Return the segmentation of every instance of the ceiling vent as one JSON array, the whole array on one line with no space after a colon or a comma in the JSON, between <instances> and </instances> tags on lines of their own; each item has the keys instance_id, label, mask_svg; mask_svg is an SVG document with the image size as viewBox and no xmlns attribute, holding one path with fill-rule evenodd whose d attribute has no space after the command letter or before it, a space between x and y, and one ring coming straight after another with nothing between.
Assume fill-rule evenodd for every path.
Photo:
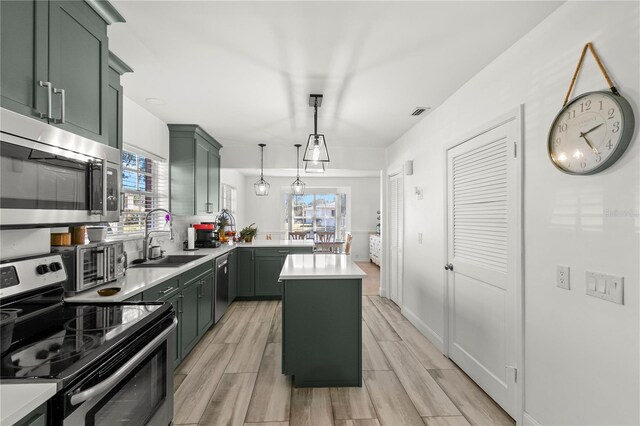
<instances>
[{"instance_id":1,"label":"ceiling vent","mask_svg":"<svg viewBox=\"0 0 640 426\"><path fill-rule=\"evenodd\" d=\"M418 116L431 108L427 107L418 107L410 114L413 116Z\"/></svg>"}]
</instances>

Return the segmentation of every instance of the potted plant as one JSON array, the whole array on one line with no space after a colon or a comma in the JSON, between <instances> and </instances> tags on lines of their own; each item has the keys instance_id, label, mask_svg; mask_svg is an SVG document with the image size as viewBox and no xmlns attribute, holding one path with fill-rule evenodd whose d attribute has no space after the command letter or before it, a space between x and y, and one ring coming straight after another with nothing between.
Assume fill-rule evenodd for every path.
<instances>
[{"instance_id":1,"label":"potted plant","mask_svg":"<svg viewBox=\"0 0 640 426\"><path fill-rule=\"evenodd\" d=\"M253 222L252 224L244 228L240 231L240 235L241 239L248 243L252 242L253 239L257 234L258 229Z\"/></svg>"}]
</instances>

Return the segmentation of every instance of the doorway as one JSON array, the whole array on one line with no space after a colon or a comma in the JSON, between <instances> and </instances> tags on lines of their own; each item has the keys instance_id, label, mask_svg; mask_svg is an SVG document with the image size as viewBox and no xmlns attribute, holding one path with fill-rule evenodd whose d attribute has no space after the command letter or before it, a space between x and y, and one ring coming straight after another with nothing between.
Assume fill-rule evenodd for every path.
<instances>
[{"instance_id":1,"label":"doorway","mask_svg":"<svg viewBox=\"0 0 640 426\"><path fill-rule=\"evenodd\" d=\"M389 229L388 233L389 241L389 272L388 291L389 298L399 306L402 307L403 265L403 220L404 216L403 211L403 173L400 172L389 176L389 211L387 216L389 219Z\"/></svg>"},{"instance_id":2,"label":"doorway","mask_svg":"<svg viewBox=\"0 0 640 426\"><path fill-rule=\"evenodd\" d=\"M521 111L518 109L446 150L447 206L446 268L446 296L447 344L448 356L515 419L522 411L522 378L517 375L522 369L522 234L522 198Z\"/></svg>"}]
</instances>

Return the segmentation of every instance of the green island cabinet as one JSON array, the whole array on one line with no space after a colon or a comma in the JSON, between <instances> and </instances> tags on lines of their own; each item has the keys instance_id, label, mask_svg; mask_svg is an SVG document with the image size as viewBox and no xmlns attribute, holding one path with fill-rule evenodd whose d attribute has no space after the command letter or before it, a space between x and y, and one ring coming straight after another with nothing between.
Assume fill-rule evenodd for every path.
<instances>
[{"instance_id":1,"label":"green island cabinet","mask_svg":"<svg viewBox=\"0 0 640 426\"><path fill-rule=\"evenodd\" d=\"M208 215L217 213L219 209L220 179L220 156L219 151L223 146L198 125L186 124L169 124L170 138L170 190L171 210L174 214L189 215Z\"/></svg>"},{"instance_id":2,"label":"green island cabinet","mask_svg":"<svg viewBox=\"0 0 640 426\"><path fill-rule=\"evenodd\" d=\"M2 62L0 73L0 102L3 108L41 120L84 137L103 143L108 143L108 97L109 77L107 24L125 21L107 1L89 0L84 1L38 0L0 1Z\"/></svg>"},{"instance_id":3,"label":"green island cabinet","mask_svg":"<svg viewBox=\"0 0 640 426\"><path fill-rule=\"evenodd\" d=\"M176 331L176 358L174 363L176 368L189 353L213 324L214 320L214 285L213 262L206 262L187 271L178 276L163 282L144 291L141 298L139 294L128 299L130 301L161 301L171 303L176 313L178 324Z\"/></svg>"},{"instance_id":4,"label":"green island cabinet","mask_svg":"<svg viewBox=\"0 0 640 426\"><path fill-rule=\"evenodd\" d=\"M282 295L282 285L279 281L279 277L286 258L290 254L312 254L313 247L262 247L258 248L238 247L237 286L237 297L245 299L267 299L280 298Z\"/></svg>"},{"instance_id":5,"label":"green island cabinet","mask_svg":"<svg viewBox=\"0 0 640 426\"><path fill-rule=\"evenodd\" d=\"M283 284L282 313L283 336L282 343L282 373L291 376L295 387L362 387L362 279L337 279L301 279L285 280Z\"/></svg>"},{"instance_id":6,"label":"green island cabinet","mask_svg":"<svg viewBox=\"0 0 640 426\"><path fill-rule=\"evenodd\" d=\"M123 141L123 88L120 81L123 74L134 71L130 67L114 54L109 51L109 79L107 95L107 109L108 137L107 144L117 149L122 149Z\"/></svg>"},{"instance_id":7,"label":"green island cabinet","mask_svg":"<svg viewBox=\"0 0 640 426\"><path fill-rule=\"evenodd\" d=\"M45 402L22 419L15 423L15 426L44 426L48 425L47 403Z\"/></svg>"}]
</instances>

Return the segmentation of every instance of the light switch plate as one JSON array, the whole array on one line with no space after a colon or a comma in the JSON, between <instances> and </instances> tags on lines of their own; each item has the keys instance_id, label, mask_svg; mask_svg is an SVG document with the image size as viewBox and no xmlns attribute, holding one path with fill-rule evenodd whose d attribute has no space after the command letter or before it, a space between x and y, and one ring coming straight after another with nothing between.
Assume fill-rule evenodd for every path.
<instances>
[{"instance_id":1,"label":"light switch plate","mask_svg":"<svg viewBox=\"0 0 640 426\"><path fill-rule=\"evenodd\" d=\"M422 233L418 233L418 244L422 244L423 240L423 235Z\"/></svg>"},{"instance_id":2,"label":"light switch plate","mask_svg":"<svg viewBox=\"0 0 640 426\"><path fill-rule=\"evenodd\" d=\"M570 267L566 266L558 265L557 268L557 287L565 289L570 291Z\"/></svg>"},{"instance_id":3,"label":"light switch plate","mask_svg":"<svg viewBox=\"0 0 640 426\"><path fill-rule=\"evenodd\" d=\"M623 305L624 303L624 277L594 272L590 271L586 271L585 277L586 281L586 294L595 297Z\"/></svg>"}]
</instances>

